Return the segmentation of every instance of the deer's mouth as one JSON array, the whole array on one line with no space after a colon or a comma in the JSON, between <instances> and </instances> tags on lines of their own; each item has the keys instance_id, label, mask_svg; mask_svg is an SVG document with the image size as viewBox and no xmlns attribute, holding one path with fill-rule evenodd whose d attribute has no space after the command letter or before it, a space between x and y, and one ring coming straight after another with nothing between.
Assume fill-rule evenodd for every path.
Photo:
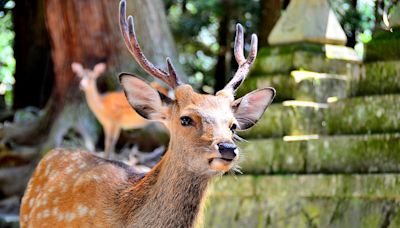
<instances>
[{"instance_id":1,"label":"deer's mouth","mask_svg":"<svg viewBox=\"0 0 400 228\"><path fill-rule=\"evenodd\" d=\"M220 157L217 157L209 159L209 164L211 169L222 172L226 172L230 170L233 166L234 165L234 161L235 159L224 158Z\"/></svg>"},{"instance_id":2,"label":"deer's mouth","mask_svg":"<svg viewBox=\"0 0 400 228\"><path fill-rule=\"evenodd\" d=\"M213 158L209 159L209 164L210 164L214 161L220 161L226 163L231 163L234 159L225 158L221 157L215 157L217 158Z\"/></svg>"}]
</instances>

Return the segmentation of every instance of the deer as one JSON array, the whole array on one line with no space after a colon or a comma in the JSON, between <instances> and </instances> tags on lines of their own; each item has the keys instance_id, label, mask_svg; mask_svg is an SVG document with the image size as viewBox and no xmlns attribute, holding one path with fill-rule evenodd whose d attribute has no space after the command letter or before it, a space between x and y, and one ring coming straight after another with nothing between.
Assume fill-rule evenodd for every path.
<instances>
[{"instance_id":1,"label":"deer","mask_svg":"<svg viewBox=\"0 0 400 228\"><path fill-rule=\"evenodd\" d=\"M104 72L106 68L105 63L99 63L94 66L93 70L83 68L82 64L75 62L71 64L72 71L80 78L80 88L84 91L85 97L89 107L103 127L105 137L104 141L105 149L104 158L110 158L114 156L115 145L119 137L121 130L142 128L148 125L150 122L133 110L127 100L123 91L116 91L100 94L97 88L96 81ZM152 82L151 85L156 88L164 94L169 93L165 88L156 82Z\"/></svg>"},{"instance_id":2,"label":"deer","mask_svg":"<svg viewBox=\"0 0 400 228\"><path fill-rule=\"evenodd\" d=\"M172 88L175 95L173 99L160 93L147 82L139 77L124 73L120 74L119 79L129 103L136 112L147 120L163 122L170 134L170 141L166 152L161 160L148 173L139 173L132 167L122 163L102 158L93 153L82 150L54 149L40 161L29 182L22 201L20 217L21 227L193 227L199 224L207 187L212 179L236 168L239 161L240 154L235 138L235 132L249 129L259 120L275 96L275 89L268 87L255 90L238 99L234 99L234 94L248 74L257 54L257 37L254 33L251 38L251 45L247 59L243 54L244 37L242 25L237 24L234 48L234 55L239 66L237 71L224 88L214 94L202 94L195 92L191 86L182 82L177 75L171 60L167 58L167 71L155 66L147 59L142 51L135 34L133 16L126 17L126 1L120 0L119 19L120 29L126 45L136 62L149 74L163 81Z\"/></svg>"}]
</instances>

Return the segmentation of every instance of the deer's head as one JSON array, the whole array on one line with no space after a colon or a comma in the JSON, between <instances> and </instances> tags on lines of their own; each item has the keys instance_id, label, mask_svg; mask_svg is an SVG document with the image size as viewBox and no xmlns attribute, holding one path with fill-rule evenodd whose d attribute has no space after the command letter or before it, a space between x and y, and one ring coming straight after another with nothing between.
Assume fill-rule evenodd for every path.
<instances>
[{"instance_id":1,"label":"deer's head","mask_svg":"<svg viewBox=\"0 0 400 228\"><path fill-rule=\"evenodd\" d=\"M73 71L80 79L80 88L84 90L92 83L96 83L97 78L105 71L106 67L105 63L100 63L96 64L93 70L83 68L83 67L80 63L74 62L70 65Z\"/></svg>"},{"instance_id":2,"label":"deer's head","mask_svg":"<svg viewBox=\"0 0 400 228\"><path fill-rule=\"evenodd\" d=\"M221 174L231 169L239 159L239 152L234 140L236 131L246 130L253 126L260 118L275 96L275 90L271 88L264 88L253 91L238 99L234 100L234 94L247 75L256 57L257 51L257 36L252 34L251 48L248 58L243 57L243 29L238 23L237 27L234 52L239 68L231 81L220 91L216 95L200 94L194 91L190 85L181 83L169 58L167 58L168 72L156 67L146 59L137 41L134 29L133 19L130 15L126 21L126 2L122 0L120 6L120 28L126 44L133 57L146 72L163 81L174 90L175 98L173 99L163 95L143 80L130 74L122 73L119 78L129 102L136 111L146 119L163 122L170 132L170 157L175 159L176 163L185 167L190 171L208 174Z\"/></svg>"}]
</instances>

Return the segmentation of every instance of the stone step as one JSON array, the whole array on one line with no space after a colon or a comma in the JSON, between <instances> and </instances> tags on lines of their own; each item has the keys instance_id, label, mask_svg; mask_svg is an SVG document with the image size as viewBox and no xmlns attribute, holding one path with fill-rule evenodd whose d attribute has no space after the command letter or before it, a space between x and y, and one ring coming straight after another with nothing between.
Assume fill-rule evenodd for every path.
<instances>
[{"instance_id":1,"label":"stone step","mask_svg":"<svg viewBox=\"0 0 400 228\"><path fill-rule=\"evenodd\" d=\"M290 74L272 75L252 75L244 81L238 92L238 96L242 96L251 91L259 88L272 87L277 90L277 94L275 98L275 101L295 100L310 101L321 103L327 103L328 98L332 97L343 98L348 97L349 89L348 77L346 75L342 75L319 73L308 71L291 71Z\"/></svg>"},{"instance_id":2,"label":"stone step","mask_svg":"<svg viewBox=\"0 0 400 228\"><path fill-rule=\"evenodd\" d=\"M252 74L244 81L237 92L237 97L241 97L250 92L257 89L268 87L274 87L277 92L275 99L274 97L274 102L281 102L287 100L293 100L296 88L296 83L293 77L290 76L290 74L282 74L270 75L260 74L258 75Z\"/></svg>"},{"instance_id":3,"label":"stone step","mask_svg":"<svg viewBox=\"0 0 400 228\"><path fill-rule=\"evenodd\" d=\"M360 60L354 55L354 51L342 46L311 44L304 43L302 44L293 44L268 47L260 49L259 53L252 69L253 74L287 74L294 70L304 70L318 72L328 72L334 74L341 74L350 75L353 71L358 69L360 65Z\"/></svg>"},{"instance_id":4,"label":"stone step","mask_svg":"<svg viewBox=\"0 0 400 228\"><path fill-rule=\"evenodd\" d=\"M272 104L266 111L262 117L254 127L247 131L239 132L239 135L247 139L254 138L279 137L287 135L297 135L320 134L326 134L326 129L324 123L324 111L329 105L304 101L294 101L286 101L281 104Z\"/></svg>"},{"instance_id":5,"label":"stone step","mask_svg":"<svg viewBox=\"0 0 400 228\"><path fill-rule=\"evenodd\" d=\"M305 135L316 134L329 135L352 134L386 133L395 132L400 132L400 94L392 95L368 96L342 99L330 99L331 103L325 104L303 101L286 101L281 104L273 104L268 108L263 116L253 128L244 132L239 132L239 135L247 139L258 138L279 137L287 135Z\"/></svg>"},{"instance_id":6,"label":"stone step","mask_svg":"<svg viewBox=\"0 0 400 228\"><path fill-rule=\"evenodd\" d=\"M382 61L365 63L361 69L362 69L360 74L356 74L352 77L351 88L351 92L353 96L358 96L380 94L387 94L400 93L400 60L395 60L391 61Z\"/></svg>"},{"instance_id":7,"label":"stone step","mask_svg":"<svg viewBox=\"0 0 400 228\"><path fill-rule=\"evenodd\" d=\"M241 176L237 177L227 176L218 179L210 186L208 199L206 203L204 227L300 227L400 227L400 175L392 174L373 175L294 175L254 176Z\"/></svg>"},{"instance_id":8,"label":"stone step","mask_svg":"<svg viewBox=\"0 0 400 228\"><path fill-rule=\"evenodd\" d=\"M358 97L339 100L336 102L329 103L329 107L326 111L326 121L328 133L333 134L360 134L367 133L400 132L400 95L383 95L381 96L372 96Z\"/></svg>"},{"instance_id":9,"label":"stone step","mask_svg":"<svg viewBox=\"0 0 400 228\"><path fill-rule=\"evenodd\" d=\"M400 173L400 133L393 134L359 135L335 136L325 136L323 137L315 135L305 136L285 137L282 139L268 139L252 140L239 144L244 158L240 163L243 173L248 174L291 173L396 173Z\"/></svg>"}]
</instances>

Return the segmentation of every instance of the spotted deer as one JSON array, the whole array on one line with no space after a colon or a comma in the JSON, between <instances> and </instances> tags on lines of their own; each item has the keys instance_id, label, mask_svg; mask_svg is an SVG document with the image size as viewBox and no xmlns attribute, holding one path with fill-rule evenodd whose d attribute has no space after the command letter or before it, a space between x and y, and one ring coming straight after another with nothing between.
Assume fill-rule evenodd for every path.
<instances>
[{"instance_id":1,"label":"spotted deer","mask_svg":"<svg viewBox=\"0 0 400 228\"><path fill-rule=\"evenodd\" d=\"M97 78L101 76L107 66L103 63L96 64L93 70L83 68L83 66L79 63L74 62L71 66L74 73L81 79L80 84L81 89L84 91L87 103L88 103L89 107L103 127L105 137L104 141L105 149L105 157L109 158L113 156L115 145L122 129L134 129L141 128L149 124L150 122L135 112L129 104L123 91L117 91L100 94L96 85ZM164 94L169 93L166 89L156 82L152 82L151 85L159 90Z\"/></svg>"},{"instance_id":2,"label":"spotted deer","mask_svg":"<svg viewBox=\"0 0 400 228\"><path fill-rule=\"evenodd\" d=\"M118 162L101 158L90 152L55 149L43 158L36 169L28 185L22 204L20 217L22 227L193 227L200 216L205 191L210 180L215 176L219 176L235 167L239 158L239 151L234 141L236 131L248 129L254 125L274 98L275 90L271 88L258 89L234 101L234 93L246 77L256 57L257 49L257 36L252 34L250 53L246 60L243 53L243 30L241 25L237 24L234 52L239 68L229 83L214 95L201 94L194 92L191 86L182 83L177 76L171 61L167 58L168 72L156 67L144 56L136 38L132 15L126 20L126 1L120 0L120 28L127 47L135 59L145 71L169 85L174 91L175 99L170 98L161 94L140 78L124 73L120 74L120 81L130 104L140 115L149 120L162 122L170 132L170 141L168 149L161 161L146 174L139 174L133 168Z\"/></svg>"}]
</instances>

